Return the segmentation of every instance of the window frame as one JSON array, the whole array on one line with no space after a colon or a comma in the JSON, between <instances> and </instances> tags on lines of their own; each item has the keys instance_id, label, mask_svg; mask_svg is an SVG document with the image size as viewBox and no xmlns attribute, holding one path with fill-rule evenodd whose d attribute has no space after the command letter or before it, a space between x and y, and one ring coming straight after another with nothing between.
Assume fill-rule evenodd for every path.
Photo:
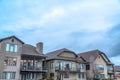
<instances>
[{"instance_id":1,"label":"window frame","mask_svg":"<svg viewBox=\"0 0 120 80\"><path fill-rule=\"evenodd\" d=\"M17 53L18 51L18 44L6 43L5 47L5 51L8 52L13 52Z\"/></svg>"},{"instance_id":2,"label":"window frame","mask_svg":"<svg viewBox=\"0 0 120 80\"><path fill-rule=\"evenodd\" d=\"M16 75L16 72L5 72L7 71L3 72L2 77L4 79L15 79Z\"/></svg>"}]
</instances>

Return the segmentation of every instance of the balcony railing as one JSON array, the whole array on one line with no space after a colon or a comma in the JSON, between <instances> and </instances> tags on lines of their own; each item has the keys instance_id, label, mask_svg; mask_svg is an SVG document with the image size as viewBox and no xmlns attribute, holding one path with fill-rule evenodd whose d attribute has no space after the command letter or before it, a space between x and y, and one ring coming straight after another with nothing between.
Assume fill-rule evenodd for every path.
<instances>
[{"instance_id":1,"label":"balcony railing","mask_svg":"<svg viewBox=\"0 0 120 80\"><path fill-rule=\"evenodd\" d=\"M104 68L99 68L95 70L97 73L103 73L104 72Z\"/></svg>"},{"instance_id":2,"label":"balcony railing","mask_svg":"<svg viewBox=\"0 0 120 80\"><path fill-rule=\"evenodd\" d=\"M114 71L113 70L109 70L108 68L107 72L110 73L114 73Z\"/></svg>"},{"instance_id":3,"label":"balcony railing","mask_svg":"<svg viewBox=\"0 0 120 80\"><path fill-rule=\"evenodd\" d=\"M85 72L85 69L75 68L76 67L69 68L57 67L55 67L55 70L58 71L63 71L76 72Z\"/></svg>"},{"instance_id":4,"label":"balcony railing","mask_svg":"<svg viewBox=\"0 0 120 80\"><path fill-rule=\"evenodd\" d=\"M21 66L20 70L23 71L35 71L39 72L40 71L45 71L46 73L47 69L45 68L32 66Z\"/></svg>"}]
</instances>

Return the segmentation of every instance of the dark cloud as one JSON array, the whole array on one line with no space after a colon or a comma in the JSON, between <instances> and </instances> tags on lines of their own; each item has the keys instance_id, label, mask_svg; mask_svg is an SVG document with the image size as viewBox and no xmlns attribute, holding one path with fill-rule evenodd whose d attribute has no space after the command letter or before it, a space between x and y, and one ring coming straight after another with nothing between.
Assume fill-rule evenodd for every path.
<instances>
[{"instance_id":1,"label":"dark cloud","mask_svg":"<svg viewBox=\"0 0 120 80\"><path fill-rule=\"evenodd\" d=\"M114 44L110 47L110 51L111 55L109 56L114 57L120 55L120 24L119 24L115 26L109 30L107 34L108 34L108 36L112 41L113 42L109 44Z\"/></svg>"}]
</instances>

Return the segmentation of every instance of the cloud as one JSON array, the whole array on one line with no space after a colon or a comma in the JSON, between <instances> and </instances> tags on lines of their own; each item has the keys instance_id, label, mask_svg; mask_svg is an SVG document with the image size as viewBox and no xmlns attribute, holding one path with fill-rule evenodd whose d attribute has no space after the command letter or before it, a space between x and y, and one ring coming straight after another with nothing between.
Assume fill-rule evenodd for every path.
<instances>
[{"instance_id":1,"label":"cloud","mask_svg":"<svg viewBox=\"0 0 120 80\"><path fill-rule=\"evenodd\" d=\"M120 56L118 56L110 58L111 61L116 65L120 65Z\"/></svg>"},{"instance_id":2,"label":"cloud","mask_svg":"<svg viewBox=\"0 0 120 80\"><path fill-rule=\"evenodd\" d=\"M53 21L56 22L54 21L61 17L63 17L65 12L63 8L58 8L60 7L53 9L50 13L46 13L43 15L41 20L40 21L40 25L44 25L48 23L49 22Z\"/></svg>"},{"instance_id":3,"label":"cloud","mask_svg":"<svg viewBox=\"0 0 120 80\"><path fill-rule=\"evenodd\" d=\"M95 49L98 49L104 52L110 57L119 55L119 51L118 50L120 45L119 44L119 27L115 27L120 23L119 17L120 11L120 4L118 0L73 0L68 1L60 0L59 1L53 0L49 1L45 1L35 0L37 1L31 0L32 1L26 0L20 0L16 1L10 1L6 3L6 1L1 2L2 7L0 10L3 13L0 13L0 26L1 34L6 34L6 33L10 35L14 34L21 38L22 39L27 43L29 43L35 45L35 43L39 42L40 41L44 42L44 52L46 52L65 47L69 48L77 53L84 51ZM2 35L5 36L7 35Z\"/></svg>"}]
</instances>

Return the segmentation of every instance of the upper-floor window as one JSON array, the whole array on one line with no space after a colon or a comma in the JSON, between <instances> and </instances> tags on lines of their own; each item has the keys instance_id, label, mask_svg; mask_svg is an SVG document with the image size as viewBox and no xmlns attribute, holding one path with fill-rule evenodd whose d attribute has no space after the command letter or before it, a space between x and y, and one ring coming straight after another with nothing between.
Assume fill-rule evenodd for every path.
<instances>
[{"instance_id":1,"label":"upper-floor window","mask_svg":"<svg viewBox=\"0 0 120 80\"><path fill-rule=\"evenodd\" d=\"M90 65L86 65L86 70L90 70Z\"/></svg>"},{"instance_id":2,"label":"upper-floor window","mask_svg":"<svg viewBox=\"0 0 120 80\"><path fill-rule=\"evenodd\" d=\"M11 44L7 43L6 46L6 51L11 52L18 52L18 45L14 44Z\"/></svg>"},{"instance_id":3,"label":"upper-floor window","mask_svg":"<svg viewBox=\"0 0 120 80\"><path fill-rule=\"evenodd\" d=\"M16 66L17 62L17 58L13 57L6 57L4 61L4 67L9 66Z\"/></svg>"},{"instance_id":4,"label":"upper-floor window","mask_svg":"<svg viewBox=\"0 0 120 80\"><path fill-rule=\"evenodd\" d=\"M79 67L81 69L85 69L85 64L80 64Z\"/></svg>"},{"instance_id":5,"label":"upper-floor window","mask_svg":"<svg viewBox=\"0 0 120 80\"><path fill-rule=\"evenodd\" d=\"M107 70L109 71L113 71L113 67L111 66L107 66Z\"/></svg>"},{"instance_id":6,"label":"upper-floor window","mask_svg":"<svg viewBox=\"0 0 120 80\"><path fill-rule=\"evenodd\" d=\"M5 79L9 80L10 79L15 79L15 76L16 72L3 72L2 78Z\"/></svg>"},{"instance_id":7,"label":"upper-floor window","mask_svg":"<svg viewBox=\"0 0 120 80\"><path fill-rule=\"evenodd\" d=\"M100 64L96 64L96 69L99 70L104 70L104 65Z\"/></svg>"}]
</instances>

